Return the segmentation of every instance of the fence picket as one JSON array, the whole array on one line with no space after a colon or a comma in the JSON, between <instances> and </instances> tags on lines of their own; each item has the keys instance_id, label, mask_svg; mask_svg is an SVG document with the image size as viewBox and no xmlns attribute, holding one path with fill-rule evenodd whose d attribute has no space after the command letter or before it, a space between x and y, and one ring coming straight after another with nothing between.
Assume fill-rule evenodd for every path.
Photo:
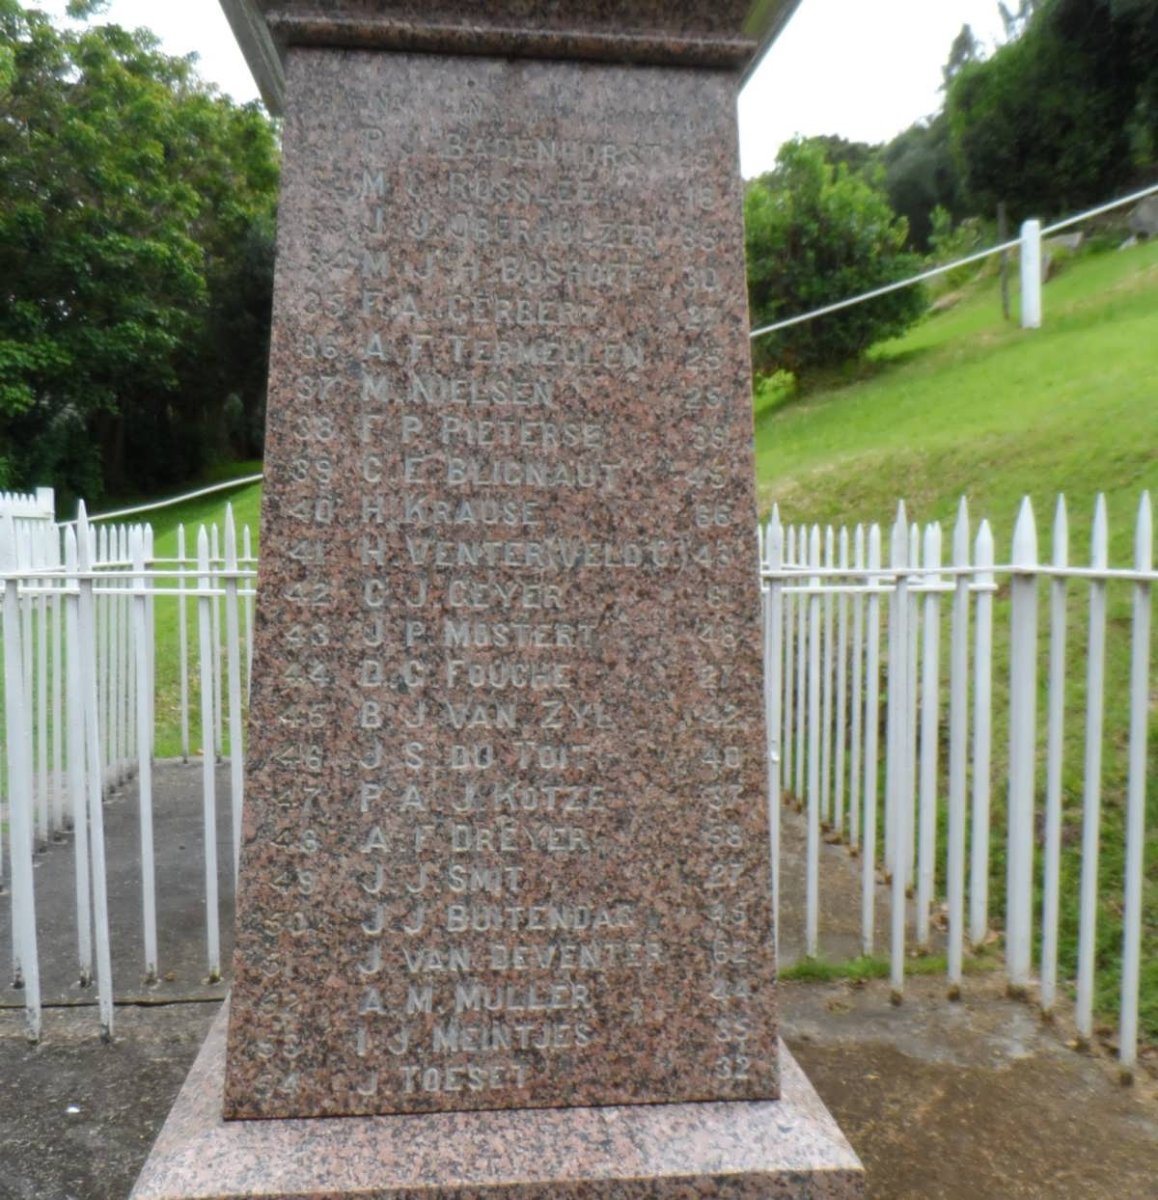
<instances>
[{"instance_id":1,"label":"fence picket","mask_svg":"<svg viewBox=\"0 0 1158 1200\"><path fill-rule=\"evenodd\" d=\"M819 576L810 576L810 590L807 601L808 623L808 765L807 800L806 901L806 955L814 959L818 953L819 902L819 854L821 807L820 785L821 725L821 636ZM810 532L808 548L808 565L813 568L821 567L821 547L819 526L814 525Z\"/></svg>"},{"instance_id":2,"label":"fence picket","mask_svg":"<svg viewBox=\"0 0 1158 1200\"><path fill-rule=\"evenodd\" d=\"M864 665L863 661L864 625L864 594L859 588L853 596L852 668L850 730L849 815L849 836L851 850L858 851L860 843L860 822ZM853 547L853 566L855 574L860 575L865 568L864 525L858 524L854 532Z\"/></svg>"},{"instance_id":3,"label":"fence picket","mask_svg":"<svg viewBox=\"0 0 1158 1200\"><path fill-rule=\"evenodd\" d=\"M107 890L107 871L103 813L103 785L106 771L101 749L106 746L102 736L100 699L96 601L93 577L93 559L102 542L89 524L83 501L78 507L77 524L79 603L79 630L78 647L85 728L87 790L84 828L87 834L93 899L92 907L95 936L95 960L101 1033L105 1040L111 1040L114 1030L114 1006Z\"/></svg>"},{"instance_id":4,"label":"fence picket","mask_svg":"<svg viewBox=\"0 0 1158 1200\"><path fill-rule=\"evenodd\" d=\"M1131 1080L1137 1061L1138 1023L1142 934L1143 854L1145 845L1146 761L1149 708L1149 675L1151 608L1149 580L1141 579L1134 584L1128 759L1122 966L1119 1041L1119 1060L1124 1079ZM1153 530L1150 497L1147 491L1140 500L1135 536L1135 570L1148 574L1153 570Z\"/></svg>"},{"instance_id":5,"label":"fence picket","mask_svg":"<svg viewBox=\"0 0 1158 1200\"><path fill-rule=\"evenodd\" d=\"M224 540L224 605L225 613L227 686L234 880L236 884L240 858L242 812L244 793L240 642L240 624L238 586L238 564L236 531L231 503L226 505Z\"/></svg>"},{"instance_id":6,"label":"fence picket","mask_svg":"<svg viewBox=\"0 0 1158 1200\"><path fill-rule=\"evenodd\" d=\"M936 856L937 790L940 683L939 645L940 625L940 596L936 589L941 583L940 569L942 560L941 529L937 523L926 527L924 546L924 580L930 587L924 596L922 673L921 680L917 921L916 942L920 951L927 952L930 942L930 913L934 896Z\"/></svg>"},{"instance_id":7,"label":"fence picket","mask_svg":"<svg viewBox=\"0 0 1158 1200\"><path fill-rule=\"evenodd\" d=\"M145 961L145 982L154 984L158 977L158 961L152 775L152 761L148 638L149 634L148 604L145 592L145 542L143 529L137 525L130 532L130 557L136 574L133 579L132 620L135 648L138 799L141 858L142 920Z\"/></svg>"},{"instance_id":8,"label":"fence picket","mask_svg":"<svg viewBox=\"0 0 1158 1200\"><path fill-rule=\"evenodd\" d=\"M879 574L882 563L882 539L879 525L873 524L869 529L868 546L869 591L867 603L867 614L864 719L865 740L864 761L864 807L862 853L862 953L867 956L873 953L875 937L875 876L877 848L880 652L880 585Z\"/></svg>"},{"instance_id":9,"label":"fence picket","mask_svg":"<svg viewBox=\"0 0 1158 1200\"><path fill-rule=\"evenodd\" d=\"M981 948L988 936L988 890L991 780L992 645L993 603L991 588L994 582L994 543L988 520L983 520L979 527L974 552L977 569L975 578L979 587L975 609L975 624L973 742L972 813L970 875L970 941L975 948Z\"/></svg>"},{"instance_id":10,"label":"fence picket","mask_svg":"<svg viewBox=\"0 0 1158 1200\"><path fill-rule=\"evenodd\" d=\"M244 591L245 635L245 692L247 705L251 694L252 684L254 613L255 588L247 587ZM244 566L249 570L254 564L250 526L244 525L242 532L242 553Z\"/></svg>"},{"instance_id":11,"label":"fence picket","mask_svg":"<svg viewBox=\"0 0 1158 1200\"><path fill-rule=\"evenodd\" d=\"M26 1034L31 1043L41 1040L41 1003L33 861L33 769L26 719L29 709L20 702L7 704L7 756L10 832L14 973L24 990ZM25 696L25 656L29 648L23 623L19 593L17 535L13 517L5 514L0 520L0 574L12 573L3 580L2 615L5 690L8 697Z\"/></svg>"},{"instance_id":12,"label":"fence picket","mask_svg":"<svg viewBox=\"0 0 1158 1200\"><path fill-rule=\"evenodd\" d=\"M68 714L67 745L68 783L74 835L73 840L78 977L81 987L89 987L93 978L93 929L89 838L86 812L87 782L86 778L84 689L80 658L81 645L79 611L78 552L76 528L68 525L64 530L66 586L64 595L67 666Z\"/></svg>"},{"instance_id":13,"label":"fence picket","mask_svg":"<svg viewBox=\"0 0 1158 1200\"><path fill-rule=\"evenodd\" d=\"M796 714L796 773L794 793L798 803L803 803L805 796L805 732L807 727L808 713L806 702L808 656L808 620L810 604L806 597L801 594L797 607L797 652L796 657L797 675L795 704ZM798 532L797 546L801 565L806 566L810 563L808 534L805 526L800 526Z\"/></svg>"},{"instance_id":14,"label":"fence picket","mask_svg":"<svg viewBox=\"0 0 1158 1200\"><path fill-rule=\"evenodd\" d=\"M190 752L189 729L189 674L187 601L185 594L187 587L187 577L186 570L189 565L186 547L186 532L184 524L179 524L176 533L177 547L176 551L178 572L177 591L179 681L180 727L183 762L188 763Z\"/></svg>"},{"instance_id":15,"label":"fence picket","mask_svg":"<svg viewBox=\"0 0 1158 1200\"><path fill-rule=\"evenodd\" d=\"M1008 844L1006 918L1006 957L1008 984L1011 994L1024 995L1029 985L1032 953L1032 916L1034 781L1036 752L1037 646L1037 537L1033 510L1028 497L1023 500L1015 526L1012 547L1010 677Z\"/></svg>"},{"instance_id":16,"label":"fence picket","mask_svg":"<svg viewBox=\"0 0 1158 1200\"><path fill-rule=\"evenodd\" d=\"M224 690L222 686L221 627L221 601L219 596L213 595L210 606L211 630L212 691L214 722L209 744L213 746L213 756L219 763L224 758ZM211 584L216 591L221 561L218 527L214 525L209 527Z\"/></svg>"},{"instance_id":17,"label":"fence picket","mask_svg":"<svg viewBox=\"0 0 1158 1200\"><path fill-rule=\"evenodd\" d=\"M212 610L215 606L210 594L211 579L210 548L208 532L203 524L198 530L197 543L198 595L197 599L202 753L203 846L205 873L208 974L211 981L218 981L221 976L216 814L215 745L216 725Z\"/></svg>"},{"instance_id":18,"label":"fence picket","mask_svg":"<svg viewBox=\"0 0 1158 1200\"><path fill-rule=\"evenodd\" d=\"M906 893L909 876L909 859L911 855L912 775L910 757L910 669L909 658L911 647L910 620L910 578L907 571L910 539L903 505L899 508L897 524L899 535L893 539L891 565L895 572L893 597L896 637L895 647L890 647L889 674L889 704L890 716L895 712L893 743L890 747L890 757L895 756L891 772L893 855L891 886L890 981L893 1003L899 1003L903 995L906 928Z\"/></svg>"},{"instance_id":19,"label":"fence picket","mask_svg":"<svg viewBox=\"0 0 1158 1200\"><path fill-rule=\"evenodd\" d=\"M50 735L49 724L48 601L47 594L29 596L28 608L35 613L36 639L36 737L37 769L36 784L38 821L38 841L42 848L46 848L53 832L52 807L49 791L49 757ZM35 568L46 566L47 556L43 536L37 536L34 540L37 549L30 565Z\"/></svg>"},{"instance_id":20,"label":"fence picket","mask_svg":"<svg viewBox=\"0 0 1158 1200\"><path fill-rule=\"evenodd\" d=\"M823 596L821 754L820 814L821 824L828 829L834 825L832 764L833 756L834 684L835 663L834 658L834 599L831 589L826 589ZM824 566L828 572L835 568L835 536L833 527L829 524L824 531ZM825 576L826 583L831 583L831 576Z\"/></svg>"},{"instance_id":21,"label":"fence picket","mask_svg":"<svg viewBox=\"0 0 1158 1200\"><path fill-rule=\"evenodd\" d=\"M1093 577L1090 581L1089 612L1089 636L1087 650L1087 677L1080 912L1076 1009L1076 1021L1079 1038L1087 1042L1092 1039L1096 924L1104 703L1104 676L1106 613L1106 582ZM1108 521L1104 495L1099 494L1096 501L1091 538L1091 568L1104 571L1108 564Z\"/></svg>"},{"instance_id":22,"label":"fence picket","mask_svg":"<svg viewBox=\"0 0 1158 1200\"><path fill-rule=\"evenodd\" d=\"M58 576L62 566L60 537L54 526L49 542L51 553L50 565L58 574L52 585L53 590L50 603L52 618L52 750L54 781L53 790L53 822L58 840L62 838L68 827L65 803L66 794L64 758L64 682L63 665L64 643L62 581Z\"/></svg>"},{"instance_id":23,"label":"fence picket","mask_svg":"<svg viewBox=\"0 0 1158 1200\"><path fill-rule=\"evenodd\" d=\"M903 791L904 802L906 806L904 820L908 838L905 849L907 868L906 882L908 893L912 893L915 887L917 862L916 843L918 828L916 809L918 792L917 785L919 709L919 656L921 611L918 594L911 585L913 572L920 572L922 565L922 545L919 527L914 521L910 526L907 566L910 576L910 586L908 590L908 631L905 729Z\"/></svg>"},{"instance_id":24,"label":"fence picket","mask_svg":"<svg viewBox=\"0 0 1158 1200\"><path fill-rule=\"evenodd\" d=\"M836 681L836 725L834 733L833 798L833 828L839 839L843 840L845 824L845 757L847 730L848 643L849 637L848 621L849 611L847 592L842 587L837 602ZM838 565L842 580L847 580L849 568L849 538L847 528L842 527L839 534L838 553Z\"/></svg>"},{"instance_id":25,"label":"fence picket","mask_svg":"<svg viewBox=\"0 0 1158 1200\"><path fill-rule=\"evenodd\" d=\"M765 711L767 735L769 826L771 862L777 865L780 861L781 821L781 705L783 693L779 682L783 673L784 584L782 578L777 578L783 567L783 529L777 509L774 505L764 537L765 565L770 577L765 594L764 626L765 676ZM780 872L778 867L772 873L771 881L774 948L778 947L780 922Z\"/></svg>"},{"instance_id":26,"label":"fence picket","mask_svg":"<svg viewBox=\"0 0 1158 1200\"><path fill-rule=\"evenodd\" d=\"M1067 583L1064 575L1056 574L1050 583L1050 652L1047 729L1045 837L1043 859L1042 940L1041 955L1041 1007L1044 1013L1051 1013L1056 1002L1062 811L1062 779L1064 716L1066 692L1066 607ZM1068 518L1064 497L1058 496L1052 538L1052 560L1054 567L1060 571L1068 566Z\"/></svg>"},{"instance_id":27,"label":"fence picket","mask_svg":"<svg viewBox=\"0 0 1158 1200\"><path fill-rule=\"evenodd\" d=\"M784 596L784 665L781 683L783 688L783 730L781 740L781 782L782 792L791 790L793 775L795 659L796 638L795 611L796 597L790 592ZM788 566L796 565L796 532L794 527L788 526L785 533L785 561ZM782 797L776 797L779 804Z\"/></svg>"},{"instance_id":28,"label":"fence picket","mask_svg":"<svg viewBox=\"0 0 1158 1200\"><path fill-rule=\"evenodd\" d=\"M949 730L949 803L947 869L948 945L947 949L949 997L959 999L963 978L964 911L968 711L968 643L970 600L969 577L965 570L969 565L969 515L966 500L961 498L953 535L952 564L960 573L955 576L951 624Z\"/></svg>"}]
</instances>

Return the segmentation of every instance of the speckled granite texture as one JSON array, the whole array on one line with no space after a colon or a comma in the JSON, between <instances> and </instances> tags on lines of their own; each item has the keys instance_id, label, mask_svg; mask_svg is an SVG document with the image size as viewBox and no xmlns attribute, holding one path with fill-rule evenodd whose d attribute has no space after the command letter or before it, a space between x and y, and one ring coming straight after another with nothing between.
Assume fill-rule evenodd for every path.
<instances>
[{"instance_id":1,"label":"speckled granite texture","mask_svg":"<svg viewBox=\"0 0 1158 1200\"><path fill-rule=\"evenodd\" d=\"M220 1118L225 1022L219 1020L191 1072L130 1200L365 1200L799 1200L851 1200L864 1195L860 1164L791 1056L781 1047L783 1094L781 1101L496 1112L311 1120L225 1122Z\"/></svg>"},{"instance_id":2,"label":"speckled granite texture","mask_svg":"<svg viewBox=\"0 0 1158 1200\"><path fill-rule=\"evenodd\" d=\"M226 1113L241 1118L776 1098L778 1085L747 319L732 75L719 72L294 49L290 58L266 455L262 548Z\"/></svg>"},{"instance_id":3,"label":"speckled granite texture","mask_svg":"<svg viewBox=\"0 0 1158 1200\"><path fill-rule=\"evenodd\" d=\"M721 67L743 66L781 25L798 0L559 0L488 0L487 4L444 0L256 0L276 40L283 45L359 46L394 50L481 55L595 59Z\"/></svg>"}]
</instances>

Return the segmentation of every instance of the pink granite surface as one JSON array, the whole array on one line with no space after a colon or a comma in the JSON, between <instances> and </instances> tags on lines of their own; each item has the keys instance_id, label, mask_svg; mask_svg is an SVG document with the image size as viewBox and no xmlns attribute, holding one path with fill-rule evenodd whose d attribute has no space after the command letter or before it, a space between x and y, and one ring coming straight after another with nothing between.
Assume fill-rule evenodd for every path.
<instances>
[{"instance_id":1,"label":"pink granite surface","mask_svg":"<svg viewBox=\"0 0 1158 1200\"><path fill-rule=\"evenodd\" d=\"M581 0L490 0L485 4L446 0L256 0L272 33L282 44L373 47L379 49L495 56L509 54L549 58L596 59L722 67L740 67L750 60L764 41L778 30L799 0Z\"/></svg>"},{"instance_id":2,"label":"pink granite surface","mask_svg":"<svg viewBox=\"0 0 1158 1200\"><path fill-rule=\"evenodd\" d=\"M791 1056L782 1046L783 1094L779 1102L717 1103L332 1119L227 1122L220 1119L224 1047L224 1013L207 1041L158 1140L130 1200L410 1200L688 1200L850 1200L864 1195L861 1165Z\"/></svg>"},{"instance_id":3,"label":"pink granite surface","mask_svg":"<svg viewBox=\"0 0 1158 1200\"><path fill-rule=\"evenodd\" d=\"M226 1109L240 1118L776 1098L778 1087L746 300L732 74L703 71L294 49L290 59L266 456L261 568Z\"/></svg>"}]
</instances>

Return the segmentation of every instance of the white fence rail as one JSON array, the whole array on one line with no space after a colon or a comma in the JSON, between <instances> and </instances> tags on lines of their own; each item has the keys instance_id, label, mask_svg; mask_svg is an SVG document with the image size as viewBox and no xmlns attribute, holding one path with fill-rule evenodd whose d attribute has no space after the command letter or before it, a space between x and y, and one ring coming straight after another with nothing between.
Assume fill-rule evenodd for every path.
<instances>
[{"instance_id":1,"label":"white fence rail","mask_svg":"<svg viewBox=\"0 0 1158 1200\"><path fill-rule=\"evenodd\" d=\"M241 552L230 511L223 531L199 529L193 555L187 555L183 528L179 530L176 557L157 558L149 525L90 524L82 508L78 521L59 527L50 520L21 519L0 504L0 643L4 668L0 683L4 761L0 765L0 889L9 889L12 924L12 981L22 991L30 1038L39 1038L42 1003L33 861L51 842L72 839L77 978L83 986L95 982L102 1034L111 1036L114 1016L103 801L109 789L137 776L143 979L156 982L160 959L157 932L153 787L158 607L176 607L182 755L190 757L190 671L197 671L201 701L207 971L210 980L221 977L219 913L217 895L215 765L227 751L231 765L234 863L240 842L242 696L248 692L254 567L248 529L243 530ZM197 612L194 637L189 636L189 606Z\"/></svg>"},{"instance_id":2,"label":"white fence rail","mask_svg":"<svg viewBox=\"0 0 1158 1200\"><path fill-rule=\"evenodd\" d=\"M901 504L884 553L880 527L835 530L784 526L775 511L762 535L770 794L803 804L807 818L806 954L818 956L822 829L843 840L861 859L863 954L876 951L876 906L887 883L891 918L888 944L894 997L901 999L908 950L931 948L934 910L942 914L950 995L961 992L966 947L980 948L1001 928L1010 991L1028 995L1037 967L1043 1011L1059 1005L1063 877L1079 873L1074 1015L1080 1038L1092 1039L1099 919L1107 905L1122 912L1119 1054L1124 1073L1136 1067L1143 922L1147 741L1150 706L1150 592L1154 581L1151 506L1145 494L1137 512L1134 560L1126 569L1109 566L1107 509L1100 497L1094 515L1088 566L1071 565L1065 500L1057 502L1050 562L1039 558L1035 520L1028 499L1018 515L1008 564L995 565L993 536L985 521L973 537L963 500L952 535L949 562L943 561L941 528L911 524ZM1128 647L1128 727L1107 732L1107 592L1110 587L1129 591ZM1098 884L1105 832L1101 797L1107 774L1103 752L1107 741L1121 745L1119 812L1125 877L1120 893L1108 898ZM1067 675L1067 615L1082 604L1088 610L1084 686ZM1006 864L1002 905L991 902L990 853L997 848ZM1081 795L1064 794L1066 752L1083 763ZM1040 672L1039 608L1046 613L1047 672ZM1080 858L1062 848L1066 832L1080 828ZM1083 719L1066 744L1066 722L1077 702ZM996 619L996 596L1008 611L1008 638ZM994 672L998 659L1008 659L1008 691ZM1045 722L1039 720L1039 696L1045 696Z\"/></svg>"},{"instance_id":3,"label":"white fence rail","mask_svg":"<svg viewBox=\"0 0 1158 1200\"><path fill-rule=\"evenodd\" d=\"M944 948L950 994L962 989L968 954L1002 930L1010 988L1025 993L1039 979L1041 1007L1052 1012L1061 1002L1063 976L1074 979L1077 1029L1092 1038L1100 911L1099 862L1110 810L1122 853L1119 1047L1124 1071L1136 1065L1142 948L1147 746L1150 699L1150 591L1155 579L1149 498L1143 497L1137 517L1134 562L1124 569L1109 566L1106 506L1096 512L1088 567L1071 565L1065 505L1058 504L1049 562L1039 557L1032 511L1023 506L1007 563L996 565L993 535L985 521L973 533L964 501L950 538L908 522L903 505L887 538L876 525L837 530L782 525L776 513L762 533L770 793L800 803L806 811L805 950L819 955L825 835L859 855L860 949L871 955L887 943L893 992L901 998L909 949ZM13 977L21 983L31 1038L41 1030L34 857L50 840L72 840L77 978L96 983L101 1031L111 1035L114 1017L102 798L109 787L137 774L142 978L164 971L165 948L158 944L152 801L159 629L175 640L180 746L186 760L195 736L201 748L201 854L204 866L205 964L210 980L221 976L215 766L229 757L233 864L236 871L242 799L241 719L249 684L254 566L248 531L200 529L190 545L180 529L174 557L157 558L148 526L73 524L20 521L0 510L0 624L5 752L0 775L0 884L11 892ZM1129 640L1128 728L1106 729L1107 595L1128 593L1129 619L1113 621L1114 635ZM1083 681L1066 673L1079 660L1069 630L1079 606L1086 610ZM781 906L780 804L773 804L774 903ZM1067 786L1067 755L1081 758L1082 787ZM1079 904L1066 904L1066 880L1080 873ZM1004 880L991 881L991 853L1005 859ZM1105 761L1104 743L1124 749Z\"/></svg>"}]
</instances>

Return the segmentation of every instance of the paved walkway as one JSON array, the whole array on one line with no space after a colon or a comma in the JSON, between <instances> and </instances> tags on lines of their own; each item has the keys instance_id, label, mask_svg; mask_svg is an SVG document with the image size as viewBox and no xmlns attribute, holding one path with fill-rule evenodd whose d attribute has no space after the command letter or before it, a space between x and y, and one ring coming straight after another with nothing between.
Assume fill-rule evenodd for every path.
<instances>
[{"instance_id":1,"label":"paved walkway","mask_svg":"<svg viewBox=\"0 0 1158 1200\"><path fill-rule=\"evenodd\" d=\"M784 984L781 991L785 1037L864 1160L873 1200L958 1200L1005 1197L1015 1200L1158 1200L1158 1086L1146 1071L1132 1089L1119 1086L1111 1059L1075 1053L1027 1007L1004 999L999 978L969 978L963 1004L945 1002L943 980L910 980L902 1007L890 1005L887 984ZM26 1044L20 1008L0 1007L0 1200L124 1200L219 1004L220 988L204 984L204 911L200 896L200 774L195 767L167 766L158 779L157 829L168 848L159 867L164 980L154 989L142 986L134 877L135 798L130 788L107 805L116 973L122 997L113 1044L100 1043L90 992L75 987L75 936L70 926L71 847L58 844L37 860L47 994L56 1006L46 1011L42 1045ZM838 847L826 847L824 936L855 947L856 915L840 916L840 899L855 894L856 867ZM786 826L784 949L793 954L802 918L787 899L798 892L800 830L789 815ZM222 853L223 910L228 912L229 857ZM0 989L0 1005L20 1004L20 993ZM7 897L0 896L0 929L8 929Z\"/></svg>"}]
</instances>

